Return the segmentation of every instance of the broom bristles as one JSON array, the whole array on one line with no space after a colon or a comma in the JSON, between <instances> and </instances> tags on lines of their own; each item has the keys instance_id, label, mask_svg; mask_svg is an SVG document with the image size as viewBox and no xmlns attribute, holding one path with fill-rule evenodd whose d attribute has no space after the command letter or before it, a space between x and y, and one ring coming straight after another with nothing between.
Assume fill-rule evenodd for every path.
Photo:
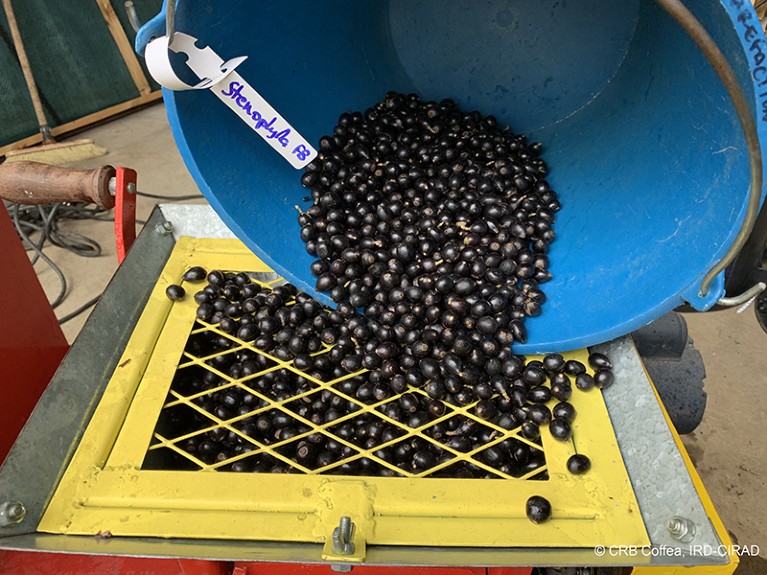
<instances>
[{"instance_id":1,"label":"broom bristles","mask_svg":"<svg viewBox=\"0 0 767 575\"><path fill-rule=\"evenodd\" d=\"M59 165L105 155L108 150L97 145L90 138L68 142L61 142L36 146L19 150L10 151L6 153L6 162L23 161L36 161L49 164Z\"/></svg>"}]
</instances>

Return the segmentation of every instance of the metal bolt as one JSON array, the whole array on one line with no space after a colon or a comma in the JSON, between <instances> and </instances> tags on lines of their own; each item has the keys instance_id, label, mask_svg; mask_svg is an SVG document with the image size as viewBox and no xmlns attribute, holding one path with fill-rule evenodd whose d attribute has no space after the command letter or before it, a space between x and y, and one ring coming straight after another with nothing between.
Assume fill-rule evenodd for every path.
<instances>
[{"instance_id":1,"label":"metal bolt","mask_svg":"<svg viewBox=\"0 0 767 575\"><path fill-rule=\"evenodd\" d=\"M26 508L21 502L13 501L14 502L8 501L0 504L0 526L4 527L19 523L23 520L26 514Z\"/></svg>"},{"instance_id":2,"label":"metal bolt","mask_svg":"<svg viewBox=\"0 0 767 575\"><path fill-rule=\"evenodd\" d=\"M159 224L155 227L155 231L164 236L170 235L173 230L173 226L171 222L167 221Z\"/></svg>"},{"instance_id":3,"label":"metal bolt","mask_svg":"<svg viewBox=\"0 0 767 575\"><path fill-rule=\"evenodd\" d=\"M352 532L353 528L353 524L349 516L345 516L341 517L339 527L342 541L347 542L351 541Z\"/></svg>"},{"instance_id":4,"label":"metal bolt","mask_svg":"<svg viewBox=\"0 0 767 575\"><path fill-rule=\"evenodd\" d=\"M353 567L352 565L348 564L331 564L331 570L335 572L342 573L347 573L352 571Z\"/></svg>"},{"instance_id":5,"label":"metal bolt","mask_svg":"<svg viewBox=\"0 0 767 575\"><path fill-rule=\"evenodd\" d=\"M354 525L349 516L345 516L340 519L339 526L334 529L333 534L333 552L342 555L350 555L354 553L355 549L352 539L354 529Z\"/></svg>"},{"instance_id":6,"label":"metal bolt","mask_svg":"<svg viewBox=\"0 0 767 575\"><path fill-rule=\"evenodd\" d=\"M687 518L679 516L673 516L666 524L667 529L671 537L683 543L689 543L694 539L695 533L695 523Z\"/></svg>"},{"instance_id":7,"label":"metal bolt","mask_svg":"<svg viewBox=\"0 0 767 575\"><path fill-rule=\"evenodd\" d=\"M136 186L136 184L132 182L129 182L126 187L128 192L132 194L135 194L137 189Z\"/></svg>"}]
</instances>

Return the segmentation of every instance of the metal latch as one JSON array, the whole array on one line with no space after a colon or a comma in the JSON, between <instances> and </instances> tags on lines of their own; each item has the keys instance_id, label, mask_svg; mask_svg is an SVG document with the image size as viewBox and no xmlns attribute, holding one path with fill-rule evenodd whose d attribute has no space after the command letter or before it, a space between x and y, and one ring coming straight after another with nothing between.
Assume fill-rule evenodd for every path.
<instances>
[{"instance_id":1,"label":"metal latch","mask_svg":"<svg viewBox=\"0 0 767 575\"><path fill-rule=\"evenodd\" d=\"M333 570L343 572L348 571L352 568L343 568L343 564L352 562L359 563L363 561L366 553L366 547L364 538L360 532L356 529L354 523L349 516L341 516L338 527L335 527L330 538L325 543L322 554L322 558L334 563Z\"/></svg>"}]
</instances>

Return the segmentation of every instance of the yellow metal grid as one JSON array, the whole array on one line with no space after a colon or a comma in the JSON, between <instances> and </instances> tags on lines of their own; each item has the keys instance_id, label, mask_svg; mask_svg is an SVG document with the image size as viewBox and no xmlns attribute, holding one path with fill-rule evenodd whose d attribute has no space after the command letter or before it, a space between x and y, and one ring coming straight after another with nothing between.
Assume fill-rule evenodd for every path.
<instances>
[{"instance_id":1,"label":"yellow metal grid","mask_svg":"<svg viewBox=\"0 0 767 575\"><path fill-rule=\"evenodd\" d=\"M645 545L649 543L600 391L575 392L569 401L578 411L571 442L558 441L543 427L539 444L474 416L471 406L448 406L444 415L414 429L387 417L380 408L397 397L367 404L338 389L341 383L359 376L359 372L326 382L221 331L217 326L196 319L192 294L200 285L185 284L189 297L172 304L163 293L168 284L178 283L184 271L194 265L217 269L252 272L261 282L271 271L238 241L181 238L167 263L79 447L40 524L40 531L91 535L106 530L114 535L326 542L341 516L348 515L355 521L357 537L371 544L460 546L588 547L599 544ZM247 352L259 358L260 371L236 379L210 364L214 354L200 357L186 346L189 338L209 332L232 341L225 353ZM436 445L445 453L436 466L422 471L398 467L374 453L415 437ZM483 462L481 451L512 438L527 445L537 456L537 466L514 477ZM324 467L305 466L290 459L292 446L315 432L334 438L347 448L347 456ZM432 433L436 424L459 417L490 430L488 442L466 453L452 449ZM339 426L362 417L380 420L400 430L397 437L379 445L363 447L334 435ZM243 432L243 423L262 413L276 410L294 419L301 431L286 440L263 441ZM334 393L354 409L330 423L316 424L295 412L295 402L325 392ZM216 430L223 430L247 449L211 460L188 448L190 443ZM255 399L251 409L221 418L204 408L204 397L230 390L251 394ZM279 400L256 384L266 373L282 371L305 379L305 391ZM553 504L552 520L534 526L525 516L525 501L532 495L544 496ZM179 384L178 373L196 369L214 373L220 381L211 389L189 390ZM228 473L234 463L261 459L282 467L290 473ZM452 466L465 461L498 480L447 478ZM566 461L575 451L589 455L593 470L578 477L567 472ZM397 477L343 475L347 465L366 457L370 469ZM185 411L184 420L197 422L185 429L168 425L175 411ZM566 355L586 363L586 350ZM407 392L422 395L422 390L411 388ZM328 353L326 345L317 354Z\"/></svg>"},{"instance_id":2,"label":"yellow metal grid","mask_svg":"<svg viewBox=\"0 0 767 575\"><path fill-rule=\"evenodd\" d=\"M396 476L415 477L450 475L450 468L465 461L483 471L491 478L548 479L541 440L532 441L522 436L519 428L509 431L494 423L483 420L472 412L476 402L464 407L445 405L445 413L423 425L411 428L385 414L383 410L388 404L398 401L398 395L368 404L340 390L338 385L361 379L365 369L327 381L322 380L296 368L292 361L282 361L249 345L205 322L199 321L194 324L190 336L211 332L231 340L236 347L198 357L185 350L176 375L197 367L218 377L222 383L185 396L172 386L160 417L158 428L162 427L163 415L170 419L197 420L196 428L171 438L156 429L148 453L150 461L153 451L168 450L197 469L228 470L232 464L266 456L276 464L283 463L285 471L296 471L306 474L344 472L343 466L366 457L379 472L387 471ZM410 471L376 455L379 450L386 450L414 437L418 437L444 451L444 461L421 471ZM349 455L321 467L300 464L285 454L286 449L317 433L330 437L348 449ZM480 456L488 449L509 439L525 444L534 454L530 471L511 475L483 462ZM268 442L256 439L241 426L257 416L279 411L305 429L287 439ZM247 451L211 462L202 459L185 446L188 442L217 430L233 435L247 447ZM364 448L338 435L336 430L346 423L362 420L366 422L375 421L389 424L399 432L395 438ZM258 400L260 406L239 415L222 419L200 404L201 400L233 389L245 392ZM351 406L350 412L328 423L316 424L296 412L296 408L312 401L324 391L329 392ZM267 374L284 370L313 384L310 389L279 400L260 390L253 384ZM436 433L441 424L453 418L473 431L483 429L495 437L465 453L445 445L450 432ZM264 369L244 377L234 378L209 364L214 358L248 349L261 358ZM150 468L173 468L179 463L160 458ZM407 392L414 395L429 397L423 389L410 388ZM168 414L178 408L185 408L186 415ZM324 346L314 357L326 354L331 346ZM376 476L375 470L367 474Z\"/></svg>"}]
</instances>

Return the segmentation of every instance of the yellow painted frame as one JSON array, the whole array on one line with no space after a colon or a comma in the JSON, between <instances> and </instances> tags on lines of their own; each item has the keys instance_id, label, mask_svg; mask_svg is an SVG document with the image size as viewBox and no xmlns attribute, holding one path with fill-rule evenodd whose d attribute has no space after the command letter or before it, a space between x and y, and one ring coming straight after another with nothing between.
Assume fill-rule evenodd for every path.
<instances>
[{"instance_id":1,"label":"yellow painted frame","mask_svg":"<svg viewBox=\"0 0 767 575\"><path fill-rule=\"evenodd\" d=\"M315 474L245 474L218 472L210 464L199 471L161 471L140 469L194 320L196 305L191 297L172 304L164 294L167 285L180 282L182 273L191 266L254 272L271 271L239 241L180 238L164 269L87 430L38 528L44 532L91 535L108 530L113 536L136 536L326 542L343 514L351 517L356 526L356 537L368 544L445 546L586 548L596 545L645 545L650 544L600 391L575 392L570 400L580 415L573 424L574 441L560 442L541 429L549 480L495 479L449 479L414 477L350 477ZM532 495L545 496L553 505L553 518L537 526L525 517L525 501ZM576 450L590 456L593 466L589 473L576 477L565 470L566 459ZM586 363L586 350L567 354ZM424 429L406 430L413 435L420 435Z\"/></svg>"}]
</instances>

